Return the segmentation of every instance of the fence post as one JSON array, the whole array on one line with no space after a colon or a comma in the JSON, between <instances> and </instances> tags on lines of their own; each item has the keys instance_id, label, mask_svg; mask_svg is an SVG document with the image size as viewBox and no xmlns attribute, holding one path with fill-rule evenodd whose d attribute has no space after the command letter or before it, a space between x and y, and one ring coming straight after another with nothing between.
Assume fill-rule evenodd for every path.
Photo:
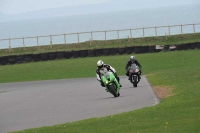
<instances>
[{"instance_id":1,"label":"fence post","mask_svg":"<svg viewBox=\"0 0 200 133\"><path fill-rule=\"evenodd\" d=\"M11 50L11 41L9 37L9 54Z\"/></svg>"},{"instance_id":2,"label":"fence post","mask_svg":"<svg viewBox=\"0 0 200 133\"><path fill-rule=\"evenodd\" d=\"M52 48L52 36L50 34L50 48Z\"/></svg>"},{"instance_id":3,"label":"fence post","mask_svg":"<svg viewBox=\"0 0 200 133\"><path fill-rule=\"evenodd\" d=\"M155 32L157 38L157 30L155 26Z\"/></svg>"},{"instance_id":4,"label":"fence post","mask_svg":"<svg viewBox=\"0 0 200 133\"><path fill-rule=\"evenodd\" d=\"M183 35L182 28L182 24L181 27L181 35Z\"/></svg>"},{"instance_id":5,"label":"fence post","mask_svg":"<svg viewBox=\"0 0 200 133\"><path fill-rule=\"evenodd\" d=\"M143 39L145 35L144 31L144 27L143 29Z\"/></svg>"},{"instance_id":6,"label":"fence post","mask_svg":"<svg viewBox=\"0 0 200 133\"><path fill-rule=\"evenodd\" d=\"M105 43L106 41L106 30L105 32Z\"/></svg>"},{"instance_id":7,"label":"fence post","mask_svg":"<svg viewBox=\"0 0 200 133\"><path fill-rule=\"evenodd\" d=\"M91 30L91 41L93 41L93 35Z\"/></svg>"},{"instance_id":8,"label":"fence post","mask_svg":"<svg viewBox=\"0 0 200 133\"><path fill-rule=\"evenodd\" d=\"M117 30L118 40L119 42L119 30Z\"/></svg>"},{"instance_id":9,"label":"fence post","mask_svg":"<svg viewBox=\"0 0 200 133\"><path fill-rule=\"evenodd\" d=\"M37 37L37 47L38 45L38 35Z\"/></svg>"},{"instance_id":10,"label":"fence post","mask_svg":"<svg viewBox=\"0 0 200 133\"><path fill-rule=\"evenodd\" d=\"M64 33L64 41L66 45L66 37Z\"/></svg>"},{"instance_id":11,"label":"fence post","mask_svg":"<svg viewBox=\"0 0 200 133\"><path fill-rule=\"evenodd\" d=\"M23 37L23 46L25 50L25 42Z\"/></svg>"},{"instance_id":12,"label":"fence post","mask_svg":"<svg viewBox=\"0 0 200 133\"><path fill-rule=\"evenodd\" d=\"M132 40L132 30L130 28L130 36Z\"/></svg>"},{"instance_id":13,"label":"fence post","mask_svg":"<svg viewBox=\"0 0 200 133\"><path fill-rule=\"evenodd\" d=\"M168 34L170 37L170 26L168 26Z\"/></svg>"},{"instance_id":14,"label":"fence post","mask_svg":"<svg viewBox=\"0 0 200 133\"><path fill-rule=\"evenodd\" d=\"M78 41L78 45L79 43L79 33L77 33Z\"/></svg>"},{"instance_id":15,"label":"fence post","mask_svg":"<svg viewBox=\"0 0 200 133\"><path fill-rule=\"evenodd\" d=\"M193 23L193 27L194 33L195 35L195 27Z\"/></svg>"}]
</instances>

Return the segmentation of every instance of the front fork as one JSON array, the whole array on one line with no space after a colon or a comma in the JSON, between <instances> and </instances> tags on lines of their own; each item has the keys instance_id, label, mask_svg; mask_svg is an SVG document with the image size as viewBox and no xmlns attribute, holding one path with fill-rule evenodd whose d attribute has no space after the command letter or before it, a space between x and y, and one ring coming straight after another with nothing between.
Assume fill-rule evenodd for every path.
<instances>
[{"instance_id":1,"label":"front fork","mask_svg":"<svg viewBox=\"0 0 200 133\"><path fill-rule=\"evenodd\" d=\"M106 89L104 89L108 92L110 92L108 88L108 85L112 84L107 80L107 78L103 76L102 79L102 80L104 84ZM119 93L120 87L120 85L117 79L115 77L113 82L112 80L112 82L116 85L117 93ZM107 85L106 82L109 82ZM112 78L111 76L110 78ZM113 74L113 76L114 76L114 75Z\"/></svg>"},{"instance_id":2,"label":"front fork","mask_svg":"<svg viewBox=\"0 0 200 133\"><path fill-rule=\"evenodd\" d=\"M137 74L138 79L138 83L139 82L141 78L140 74ZM131 74L129 76L131 83L132 81L132 76L135 76Z\"/></svg>"}]
</instances>

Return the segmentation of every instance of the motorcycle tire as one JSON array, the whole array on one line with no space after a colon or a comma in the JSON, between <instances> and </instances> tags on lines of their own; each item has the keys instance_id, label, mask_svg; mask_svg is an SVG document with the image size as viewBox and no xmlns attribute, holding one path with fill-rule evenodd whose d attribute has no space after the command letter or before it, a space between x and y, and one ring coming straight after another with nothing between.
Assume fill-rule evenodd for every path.
<instances>
[{"instance_id":1,"label":"motorcycle tire","mask_svg":"<svg viewBox=\"0 0 200 133\"><path fill-rule=\"evenodd\" d=\"M116 86L115 84L111 84L113 85L109 85L108 88L110 92L115 96L113 97L118 97Z\"/></svg>"},{"instance_id":2,"label":"motorcycle tire","mask_svg":"<svg viewBox=\"0 0 200 133\"><path fill-rule=\"evenodd\" d=\"M137 87L137 76L133 76L133 82L134 80L133 85L135 87Z\"/></svg>"}]
</instances>

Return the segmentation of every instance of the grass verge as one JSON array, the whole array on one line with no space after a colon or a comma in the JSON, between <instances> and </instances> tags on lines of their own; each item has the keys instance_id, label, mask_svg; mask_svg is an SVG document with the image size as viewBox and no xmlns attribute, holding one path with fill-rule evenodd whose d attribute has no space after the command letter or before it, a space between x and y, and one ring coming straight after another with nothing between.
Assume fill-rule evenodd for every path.
<instances>
[{"instance_id":1,"label":"grass verge","mask_svg":"<svg viewBox=\"0 0 200 133\"><path fill-rule=\"evenodd\" d=\"M152 85L152 86L156 86L168 88L173 88L172 92L172 96L162 99L160 104L152 107L148 107L116 115L99 118L95 118L69 123L62 124L48 127L49 126L44 127L15 132L13 133L33 133L37 132L46 133L94 133L137 133L200 133L200 101L200 92L199 88L200 84L200 73L199 69L200 63L200 54L199 50L189 50L187 51L182 51L166 52L147 54L139 54L135 56L143 66L143 74L145 74ZM124 55L122 56L116 56L85 58L52 61L4 66L0 67L3 76L1 76L1 82L10 82L34 80L55 79L67 78L90 77L95 77L96 62L100 59L116 68L119 74L120 75L124 75L124 68L129 55Z\"/></svg>"},{"instance_id":2,"label":"grass verge","mask_svg":"<svg viewBox=\"0 0 200 133\"><path fill-rule=\"evenodd\" d=\"M50 45L43 45L37 46L37 44L36 43L35 47L16 48L8 49L0 49L0 56L13 55L25 54L34 53L34 54L39 53L49 52L62 51L81 50L88 49L92 49L97 48L95 49L102 48L112 48L128 46L135 46L144 45L142 46L151 45L171 45L187 43L191 42L195 42L200 41L200 33L195 33L197 34L188 34L178 35L164 36L152 37L125 39L111 40L103 41L95 40L91 42L89 41L84 42L80 43L68 44L53 44L51 48Z\"/></svg>"}]
</instances>

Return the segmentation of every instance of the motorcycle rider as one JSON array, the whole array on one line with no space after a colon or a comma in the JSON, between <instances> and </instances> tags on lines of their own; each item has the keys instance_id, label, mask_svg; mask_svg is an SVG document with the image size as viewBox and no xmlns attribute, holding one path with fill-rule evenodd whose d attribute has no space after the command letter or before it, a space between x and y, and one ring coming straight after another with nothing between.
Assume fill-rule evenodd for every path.
<instances>
[{"instance_id":1,"label":"motorcycle rider","mask_svg":"<svg viewBox=\"0 0 200 133\"><path fill-rule=\"evenodd\" d=\"M115 69L111 66L107 64L103 64L105 63L101 60L100 59L97 63L97 67L96 74L97 80L100 82L102 87L106 87L105 86L101 78L101 74L103 74L103 72L106 68L108 72L109 71L113 72L114 75L118 82L119 82L121 88L122 86L119 81L120 81L120 79L117 74Z\"/></svg>"},{"instance_id":2,"label":"motorcycle rider","mask_svg":"<svg viewBox=\"0 0 200 133\"><path fill-rule=\"evenodd\" d=\"M136 60L135 56L130 56L130 58L126 65L125 70L126 70L126 74L129 78L129 81L131 77L129 75L129 68L134 62L138 67L139 65L140 70L139 75L139 79L141 79L141 76L140 76L142 73L141 68L142 70L142 67L138 60Z\"/></svg>"}]
</instances>

